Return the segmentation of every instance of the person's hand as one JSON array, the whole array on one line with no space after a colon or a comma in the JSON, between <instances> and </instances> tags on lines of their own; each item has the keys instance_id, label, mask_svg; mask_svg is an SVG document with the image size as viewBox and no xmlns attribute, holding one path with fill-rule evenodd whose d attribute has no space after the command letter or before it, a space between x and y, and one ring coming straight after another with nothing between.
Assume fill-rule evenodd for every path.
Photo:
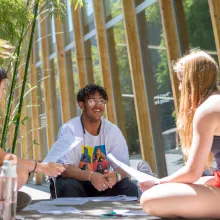
<instances>
[{"instance_id":1,"label":"person's hand","mask_svg":"<svg viewBox=\"0 0 220 220\"><path fill-rule=\"evenodd\" d=\"M36 172L39 172L44 174L48 176L56 177L62 173L65 169L65 167L61 164L54 163L48 162L50 163L38 163L37 166Z\"/></svg>"},{"instance_id":2,"label":"person's hand","mask_svg":"<svg viewBox=\"0 0 220 220\"><path fill-rule=\"evenodd\" d=\"M110 172L107 170L104 171L104 176L110 185L111 187L109 188L112 188L117 182L117 177L116 172Z\"/></svg>"},{"instance_id":3,"label":"person's hand","mask_svg":"<svg viewBox=\"0 0 220 220\"><path fill-rule=\"evenodd\" d=\"M111 186L106 179L103 174L96 172L94 172L91 177L90 180L91 180L91 184L99 191L104 191L110 187Z\"/></svg>"},{"instance_id":4,"label":"person's hand","mask_svg":"<svg viewBox=\"0 0 220 220\"><path fill-rule=\"evenodd\" d=\"M142 182L138 182L137 184L142 192L143 192L158 184L159 183L153 180L148 180L150 181Z\"/></svg>"}]
</instances>

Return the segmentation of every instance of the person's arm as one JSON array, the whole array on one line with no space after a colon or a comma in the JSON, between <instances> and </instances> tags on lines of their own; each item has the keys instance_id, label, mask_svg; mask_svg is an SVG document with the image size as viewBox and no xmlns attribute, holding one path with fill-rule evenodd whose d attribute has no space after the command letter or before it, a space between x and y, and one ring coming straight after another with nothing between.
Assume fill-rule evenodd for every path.
<instances>
[{"instance_id":1,"label":"person's arm","mask_svg":"<svg viewBox=\"0 0 220 220\"><path fill-rule=\"evenodd\" d=\"M110 135L111 141L111 147L109 153L111 153L120 161L128 165L129 165L129 160L128 149L127 144L124 137L119 128L115 126L111 136ZM119 167L112 163L110 164L114 171L109 171L111 172L105 171L105 176L111 185L112 186L114 186L117 182L122 180L127 177L129 177L130 176ZM117 178L120 176L120 179ZM119 175L116 174L118 173Z\"/></svg>"},{"instance_id":2,"label":"person's arm","mask_svg":"<svg viewBox=\"0 0 220 220\"><path fill-rule=\"evenodd\" d=\"M158 180L159 181L149 181L142 183L138 183L142 192L146 190L157 184L169 183L173 182L178 183L194 183L201 177L211 149L216 129L218 125L220 114L213 109L213 111L209 108L205 108L197 109L193 121L193 134L192 145L188 159L185 166L177 171L171 175Z\"/></svg>"},{"instance_id":3,"label":"person's arm","mask_svg":"<svg viewBox=\"0 0 220 220\"><path fill-rule=\"evenodd\" d=\"M18 189L19 189L27 182L29 175L30 172L42 173L48 176L52 176L55 177L61 174L65 169L63 165L55 163L39 163L34 161L17 158L18 162L17 167L18 185Z\"/></svg>"},{"instance_id":4,"label":"person's arm","mask_svg":"<svg viewBox=\"0 0 220 220\"><path fill-rule=\"evenodd\" d=\"M34 161L22 159L18 157L17 158L17 167L18 185L18 189L27 182L28 176L30 172L37 172L42 173L49 176L53 176L56 177L56 176L61 174L65 169L63 165L55 163L45 163L45 164ZM5 156L9 154L0 149L0 165L2 165L4 160Z\"/></svg>"},{"instance_id":5,"label":"person's arm","mask_svg":"<svg viewBox=\"0 0 220 220\"><path fill-rule=\"evenodd\" d=\"M43 163L32 160L28 160L20 158L18 158L18 164L17 166L25 169L30 173L32 172L46 174L44 175L55 177L61 174L65 169L63 165L61 164L51 162L47 163Z\"/></svg>"},{"instance_id":6,"label":"person's arm","mask_svg":"<svg viewBox=\"0 0 220 220\"><path fill-rule=\"evenodd\" d=\"M63 177L73 178L78 180L81 181L90 181L95 188L99 191L103 191L110 187L112 187L111 186L102 174L97 172L81 170L81 169L73 165L67 164L68 165L64 165L66 169L62 174Z\"/></svg>"},{"instance_id":7,"label":"person's arm","mask_svg":"<svg viewBox=\"0 0 220 220\"><path fill-rule=\"evenodd\" d=\"M198 109L195 114L193 122L193 135L192 146L190 152L189 157L186 164L183 168L171 175L167 177L160 179L159 183L175 182L188 183L193 183L198 180L201 176L208 158L208 156L211 150L213 139L217 126L219 119L219 114L202 109Z\"/></svg>"},{"instance_id":8,"label":"person's arm","mask_svg":"<svg viewBox=\"0 0 220 220\"><path fill-rule=\"evenodd\" d=\"M6 155L7 154L9 153L7 153L0 148L0 166L4 165L3 164L4 159Z\"/></svg>"}]
</instances>

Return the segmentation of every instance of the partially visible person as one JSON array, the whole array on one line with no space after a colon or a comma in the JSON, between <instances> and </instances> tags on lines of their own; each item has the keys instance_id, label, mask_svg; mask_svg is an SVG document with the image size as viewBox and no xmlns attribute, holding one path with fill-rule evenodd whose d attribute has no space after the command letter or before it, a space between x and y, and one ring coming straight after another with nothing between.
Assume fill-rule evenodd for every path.
<instances>
[{"instance_id":1,"label":"partially visible person","mask_svg":"<svg viewBox=\"0 0 220 220\"><path fill-rule=\"evenodd\" d=\"M82 141L75 147L58 160L60 163L65 164L66 169L61 175L57 177L55 181L57 197L77 197L98 196L114 196L118 195L137 196L137 187L134 183L130 181L126 173L119 167L108 160L106 156L108 153L112 153L117 159L126 164L129 164L128 148L125 140L119 128L106 119L102 118L108 98L107 94L103 87L93 84L80 89L77 95L77 102L82 112L81 116L73 118L61 127L58 134L58 139L66 135L78 137L82 137ZM55 191L52 187L51 190L52 198L56 197L53 193ZM88 170L83 169L87 163ZM89 158L89 160L85 160L85 158ZM108 170L110 166L112 169Z\"/></svg>"},{"instance_id":2,"label":"partially visible person","mask_svg":"<svg viewBox=\"0 0 220 220\"><path fill-rule=\"evenodd\" d=\"M55 177L61 174L65 169L63 165L55 163L41 163L34 161L17 158L18 163L17 165L18 185L18 189L27 182L29 174L29 173L33 172L37 172L42 173L49 176L53 176ZM6 90L7 73L1 66L0 69L0 99L4 98L5 88ZM5 156L9 154L0 148L0 167L1 165L2 167Z\"/></svg>"},{"instance_id":3,"label":"partially visible person","mask_svg":"<svg viewBox=\"0 0 220 220\"><path fill-rule=\"evenodd\" d=\"M179 89L181 94L179 111L177 123L178 132L180 136L183 153L187 159L185 166L178 171L167 177L154 181L149 181L138 184L143 192L140 202L145 212L151 215L162 217L204 218L220 218L219 199L220 201L220 94L217 83L217 77L219 73L218 65L211 56L204 52L199 50L194 50L189 54L182 58L176 63L175 68L179 82ZM212 166L212 156L214 156L217 166L212 176L202 176L204 169Z\"/></svg>"}]
</instances>

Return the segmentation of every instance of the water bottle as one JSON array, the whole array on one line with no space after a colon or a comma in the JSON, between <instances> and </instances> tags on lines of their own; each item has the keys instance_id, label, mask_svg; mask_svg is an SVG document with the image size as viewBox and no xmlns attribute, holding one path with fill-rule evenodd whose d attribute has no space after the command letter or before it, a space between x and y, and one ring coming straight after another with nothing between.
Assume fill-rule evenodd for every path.
<instances>
[{"instance_id":1,"label":"water bottle","mask_svg":"<svg viewBox=\"0 0 220 220\"><path fill-rule=\"evenodd\" d=\"M7 220L15 220L16 216L17 196L17 175L16 166L17 160L15 155L13 155L13 160L4 160L2 170L0 176L0 192L1 196L0 207L0 219Z\"/></svg>"}]
</instances>

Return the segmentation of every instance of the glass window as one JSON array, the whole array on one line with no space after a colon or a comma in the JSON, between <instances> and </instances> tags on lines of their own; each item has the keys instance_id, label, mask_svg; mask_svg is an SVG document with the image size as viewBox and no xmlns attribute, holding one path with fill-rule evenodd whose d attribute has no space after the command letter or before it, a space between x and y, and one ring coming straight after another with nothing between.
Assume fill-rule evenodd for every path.
<instances>
[{"instance_id":1,"label":"glass window","mask_svg":"<svg viewBox=\"0 0 220 220\"><path fill-rule=\"evenodd\" d=\"M94 83L102 85L102 78L100 65L99 58L99 54L96 37L95 36L84 42L85 56L86 65L87 83Z\"/></svg>"},{"instance_id":2,"label":"glass window","mask_svg":"<svg viewBox=\"0 0 220 220\"><path fill-rule=\"evenodd\" d=\"M174 105L171 86L169 70L168 66L167 53L165 47L165 40L164 40L160 14L159 3L157 2L148 7L137 15L137 21L142 54L143 60L143 64L145 75L146 84L150 79L151 88L147 88L147 93L155 93L151 95L154 100L154 105L156 105L156 109L158 128L155 125L153 129L154 136L156 133L159 137L161 134L163 138L162 142L164 149L168 173L171 174L182 166L182 156L181 151L177 149L176 136L175 113L174 109ZM153 77L150 77L149 74L153 74ZM160 152L156 150L157 154L159 155ZM157 149L158 146L153 146Z\"/></svg>"},{"instance_id":3,"label":"glass window","mask_svg":"<svg viewBox=\"0 0 220 220\"><path fill-rule=\"evenodd\" d=\"M121 0L103 0L104 6L105 16L106 22L110 21L113 18L122 13L122 7Z\"/></svg>"},{"instance_id":4,"label":"glass window","mask_svg":"<svg viewBox=\"0 0 220 220\"><path fill-rule=\"evenodd\" d=\"M36 63L40 61L41 57L41 37L40 26L40 22L38 19L38 22L36 24L36 29L34 38L35 56L35 61Z\"/></svg>"},{"instance_id":5,"label":"glass window","mask_svg":"<svg viewBox=\"0 0 220 220\"><path fill-rule=\"evenodd\" d=\"M45 19L47 19L47 35L48 33L47 39L48 45L49 55L53 54L56 50L56 44L55 29L54 17L53 16L49 16Z\"/></svg>"},{"instance_id":6,"label":"glass window","mask_svg":"<svg viewBox=\"0 0 220 220\"><path fill-rule=\"evenodd\" d=\"M69 44L73 41L73 34L72 17L70 1L66 1L66 7L64 12L63 21L64 42L65 46Z\"/></svg>"},{"instance_id":7,"label":"glass window","mask_svg":"<svg viewBox=\"0 0 220 220\"><path fill-rule=\"evenodd\" d=\"M46 118L45 106L44 85L44 77L43 72L41 67L40 67L36 69L37 79L37 84L39 89L38 89L39 113L40 121L40 125L42 128L40 131L40 140L43 145L43 149L41 151L41 158L45 158L48 152L47 143L47 134L46 125L47 127Z\"/></svg>"},{"instance_id":8,"label":"glass window","mask_svg":"<svg viewBox=\"0 0 220 220\"><path fill-rule=\"evenodd\" d=\"M71 51L72 57L72 64L73 72L74 88L74 93L75 95L78 91L80 87L79 86L79 76L77 64L76 53L75 49L74 47Z\"/></svg>"},{"instance_id":9,"label":"glass window","mask_svg":"<svg viewBox=\"0 0 220 220\"><path fill-rule=\"evenodd\" d=\"M145 1L147 0L135 0L134 3L135 1L135 6L138 6L139 5Z\"/></svg>"},{"instance_id":10,"label":"glass window","mask_svg":"<svg viewBox=\"0 0 220 220\"><path fill-rule=\"evenodd\" d=\"M74 47L71 51L72 57L72 61L73 75L74 87L74 91L75 97L80 88L79 83L79 76L77 64L76 53L76 52ZM75 98L76 104L75 102L76 108L76 115L79 115L77 116L81 115L81 111Z\"/></svg>"},{"instance_id":11,"label":"glass window","mask_svg":"<svg viewBox=\"0 0 220 220\"><path fill-rule=\"evenodd\" d=\"M133 92L131 79L129 65L127 49L125 35L124 30L123 21L121 21L115 25L107 30L108 41L109 45L111 40L112 43L109 46L110 52L112 56L116 56L117 63L111 63L111 65L118 65L122 96L122 102L125 119L126 138L129 150L130 158L135 157L141 157L140 152L140 145L137 125L135 109ZM111 47L115 47L114 48L116 54L114 55ZM114 38L114 40L111 39Z\"/></svg>"},{"instance_id":12,"label":"glass window","mask_svg":"<svg viewBox=\"0 0 220 220\"><path fill-rule=\"evenodd\" d=\"M93 4L92 0L86 0L86 7L82 7L82 11L81 11L83 27L83 33L84 35L88 33L94 29L95 29L94 16Z\"/></svg>"}]
</instances>

